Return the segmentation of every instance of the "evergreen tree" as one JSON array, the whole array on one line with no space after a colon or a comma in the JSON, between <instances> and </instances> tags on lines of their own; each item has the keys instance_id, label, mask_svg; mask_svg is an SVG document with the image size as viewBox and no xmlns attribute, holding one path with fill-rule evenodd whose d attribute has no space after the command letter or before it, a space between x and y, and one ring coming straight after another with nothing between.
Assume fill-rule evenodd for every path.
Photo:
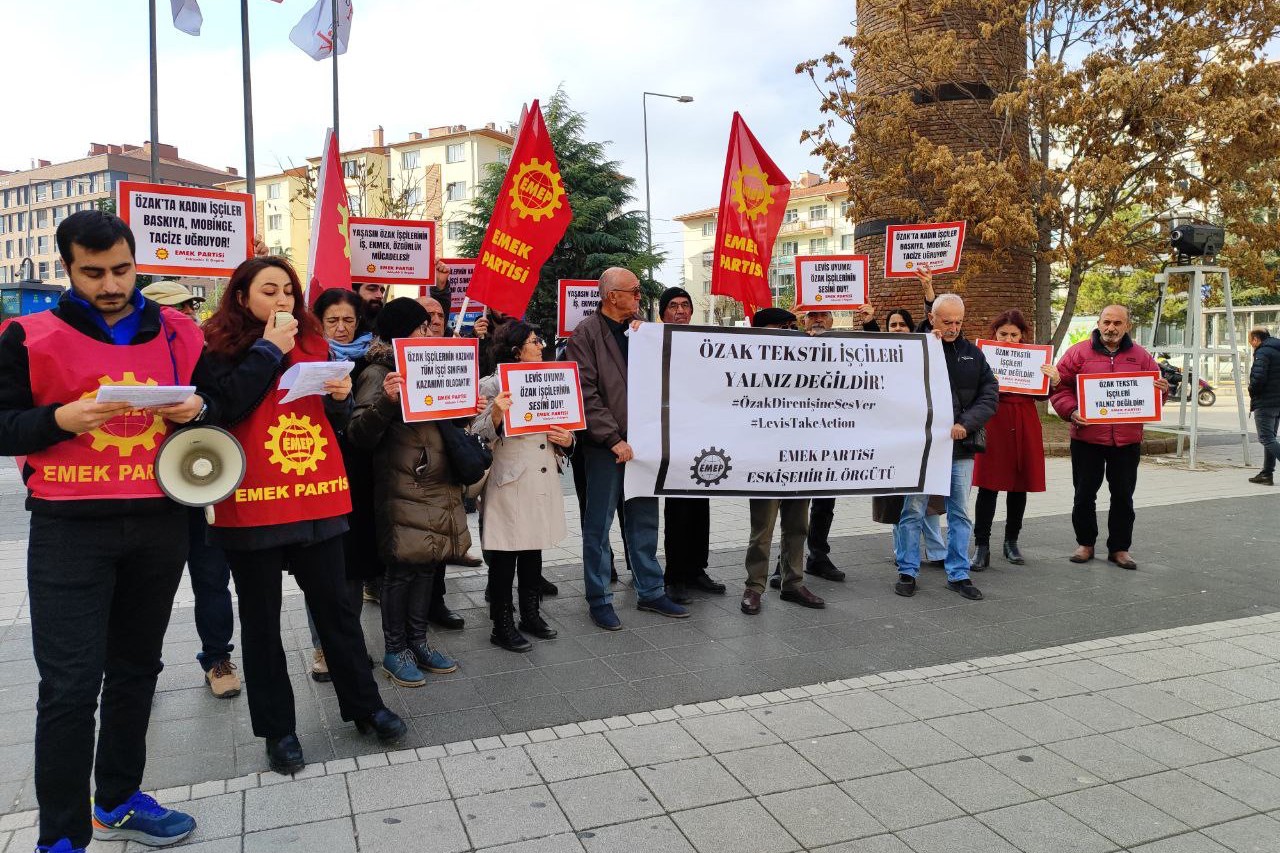
<instances>
[{"instance_id":1,"label":"evergreen tree","mask_svg":"<svg viewBox=\"0 0 1280 853\"><path fill-rule=\"evenodd\" d=\"M597 279L607 267L627 267L639 277L645 303L655 301L663 288L651 276L663 260L662 252L648 252L645 212L637 210L623 211L634 199L635 180L621 173L619 162L606 159L606 143L586 140L586 115L573 109L563 89L557 90L542 111L556 154L573 217L567 231L544 266L525 317L550 342L556 330L557 279ZM477 189L471 212L463 219L460 252L465 257L477 257L508 166L492 162Z\"/></svg>"}]
</instances>

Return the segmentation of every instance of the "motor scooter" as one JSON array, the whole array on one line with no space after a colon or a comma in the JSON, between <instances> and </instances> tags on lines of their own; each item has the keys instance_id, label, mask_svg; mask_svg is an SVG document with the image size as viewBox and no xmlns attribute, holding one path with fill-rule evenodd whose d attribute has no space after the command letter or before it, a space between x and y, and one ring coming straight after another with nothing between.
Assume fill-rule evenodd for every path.
<instances>
[{"instance_id":1,"label":"motor scooter","mask_svg":"<svg viewBox=\"0 0 1280 853\"><path fill-rule=\"evenodd\" d=\"M1168 353L1161 353L1156 360L1163 378L1169 382L1169 388L1164 395L1164 402L1180 399L1190 400L1189 391L1183 383L1183 373L1181 369L1170 362ZM1214 388L1201 377L1198 381L1197 404L1203 407L1212 406L1216 400L1216 393Z\"/></svg>"}]
</instances>

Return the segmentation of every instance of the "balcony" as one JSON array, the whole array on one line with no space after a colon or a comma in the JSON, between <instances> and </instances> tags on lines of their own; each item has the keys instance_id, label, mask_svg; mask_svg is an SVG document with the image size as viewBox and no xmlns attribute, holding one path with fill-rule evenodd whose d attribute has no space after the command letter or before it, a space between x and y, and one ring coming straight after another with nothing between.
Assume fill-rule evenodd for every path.
<instances>
[{"instance_id":1,"label":"balcony","mask_svg":"<svg viewBox=\"0 0 1280 853\"><path fill-rule=\"evenodd\" d=\"M802 234L812 234L816 236L830 237L833 233L833 220L825 218L817 220L799 220L791 222L785 222L781 225L779 235Z\"/></svg>"}]
</instances>

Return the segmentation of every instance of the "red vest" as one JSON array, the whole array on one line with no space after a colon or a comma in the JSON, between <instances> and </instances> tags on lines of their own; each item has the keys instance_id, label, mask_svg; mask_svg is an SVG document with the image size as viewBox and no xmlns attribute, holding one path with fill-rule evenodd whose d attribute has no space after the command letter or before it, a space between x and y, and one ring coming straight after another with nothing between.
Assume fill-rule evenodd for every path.
<instances>
[{"instance_id":1,"label":"red vest","mask_svg":"<svg viewBox=\"0 0 1280 853\"><path fill-rule=\"evenodd\" d=\"M326 416L322 395L307 396L283 405L277 402L285 393L274 388L246 419L229 429L244 448L247 464L245 478L230 498L216 505L214 527L260 527L343 516L351 512L350 490L336 435ZM306 353L297 345L284 359L287 366L297 362L327 360L327 348L315 353Z\"/></svg>"},{"instance_id":2,"label":"red vest","mask_svg":"<svg viewBox=\"0 0 1280 853\"><path fill-rule=\"evenodd\" d=\"M202 334L193 321L173 308L161 307L161 332L145 344L117 345L88 338L49 310L15 319L24 329L34 405L38 406L70 402L95 394L100 385L188 385L203 346ZM34 470L27 482L32 497L43 500L87 500L154 498L165 497L155 480L154 463L158 448L171 427L161 416L132 410L93 430L29 455L26 461Z\"/></svg>"}]
</instances>

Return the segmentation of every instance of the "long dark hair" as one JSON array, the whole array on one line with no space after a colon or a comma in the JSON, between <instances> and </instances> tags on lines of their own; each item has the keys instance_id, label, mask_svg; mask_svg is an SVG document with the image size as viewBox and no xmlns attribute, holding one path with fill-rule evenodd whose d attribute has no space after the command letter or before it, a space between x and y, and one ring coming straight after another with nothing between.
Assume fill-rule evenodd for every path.
<instances>
[{"instance_id":1,"label":"long dark hair","mask_svg":"<svg viewBox=\"0 0 1280 853\"><path fill-rule=\"evenodd\" d=\"M1009 309L1000 314L992 320L989 329L990 338L994 339L999 328L1006 325L1014 325L1020 329L1024 343L1031 343L1031 332L1029 324L1022 312L1017 309Z\"/></svg>"},{"instance_id":2,"label":"long dark hair","mask_svg":"<svg viewBox=\"0 0 1280 853\"><path fill-rule=\"evenodd\" d=\"M491 346L491 353L495 369L497 364L518 362L519 358L519 352L530 335L538 334L537 330L529 324L521 320L510 320L500 326L493 338Z\"/></svg>"},{"instance_id":3,"label":"long dark hair","mask_svg":"<svg viewBox=\"0 0 1280 853\"><path fill-rule=\"evenodd\" d=\"M900 315L909 329L914 331L916 327L910 312L903 308L895 308L889 310L885 316L885 331L888 331L891 318L894 314Z\"/></svg>"},{"instance_id":4,"label":"long dark hair","mask_svg":"<svg viewBox=\"0 0 1280 853\"><path fill-rule=\"evenodd\" d=\"M237 267L229 281L217 310L202 326L208 350L213 354L234 357L241 355L257 340L261 338L266 324L252 315L245 304L252 281L265 269L274 268L284 271L292 284L294 299L292 314L299 324L297 346L305 352L328 352L318 320L307 308L302 287L296 272L288 261L278 256L262 256L246 260Z\"/></svg>"}]
</instances>

